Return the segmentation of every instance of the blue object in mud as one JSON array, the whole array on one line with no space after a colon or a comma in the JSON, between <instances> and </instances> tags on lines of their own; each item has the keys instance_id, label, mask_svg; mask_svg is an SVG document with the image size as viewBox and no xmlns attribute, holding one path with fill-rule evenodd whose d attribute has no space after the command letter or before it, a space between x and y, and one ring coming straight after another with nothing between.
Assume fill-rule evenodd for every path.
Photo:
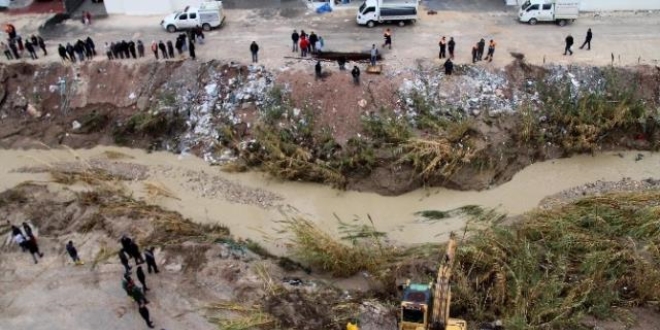
<instances>
[{"instance_id":1,"label":"blue object in mud","mask_svg":"<svg viewBox=\"0 0 660 330\"><path fill-rule=\"evenodd\" d=\"M316 12L319 14L328 13L328 12L332 12L332 8L331 8L329 3L325 3L325 4L317 8Z\"/></svg>"}]
</instances>

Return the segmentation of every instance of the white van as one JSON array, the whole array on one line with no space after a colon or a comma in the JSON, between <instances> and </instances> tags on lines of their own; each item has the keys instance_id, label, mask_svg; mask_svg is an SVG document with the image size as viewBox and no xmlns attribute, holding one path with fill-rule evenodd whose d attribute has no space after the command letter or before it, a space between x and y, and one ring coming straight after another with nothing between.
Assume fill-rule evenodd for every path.
<instances>
[{"instance_id":1,"label":"white van","mask_svg":"<svg viewBox=\"0 0 660 330\"><path fill-rule=\"evenodd\" d=\"M0 10L7 10L10 5L10 0L0 0Z\"/></svg>"},{"instance_id":2,"label":"white van","mask_svg":"<svg viewBox=\"0 0 660 330\"><path fill-rule=\"evenodd\" d=\"M167 16L161 21L161 26L167 31L172 33L181 30L191 29L198 26L202 27L205 31L209 31L214 28L220 27L224 23L225 17L221 1L205 1L201 3L200 8L196 8L188 6L181 12L174 13Z\"/></svg>"}]
</instances>

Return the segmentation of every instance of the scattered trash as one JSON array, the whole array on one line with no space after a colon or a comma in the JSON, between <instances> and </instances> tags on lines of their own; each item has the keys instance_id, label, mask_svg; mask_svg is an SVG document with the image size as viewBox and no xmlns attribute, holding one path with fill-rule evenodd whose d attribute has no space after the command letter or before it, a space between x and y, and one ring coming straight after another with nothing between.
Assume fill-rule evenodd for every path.
<instances>
[{"instance_id":1,"label":"scattered trash","mask_svg":"<svg viewBox=\"0 0 660 330\"><path fill-rule=\"evenodd\" d=\"M82 125L78 121L74 120L72 123L72 129L74 130L78 130Z\"/></svg>"}]
</instances>

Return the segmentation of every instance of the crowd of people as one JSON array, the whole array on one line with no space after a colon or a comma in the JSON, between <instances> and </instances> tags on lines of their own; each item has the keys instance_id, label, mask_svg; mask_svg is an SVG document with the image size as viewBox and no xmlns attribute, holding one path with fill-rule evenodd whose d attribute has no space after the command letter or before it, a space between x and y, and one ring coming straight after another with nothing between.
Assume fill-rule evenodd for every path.
<instances>
[{"instance_id":1,"label":"crowd of people","mask_svg":"<svg viewBox=\"0 0 660 330\"><path fill-rule=\"evenodd\" d=\"M159 272L155 259L153 247L146 249L143 257L138 245L134 240L124 234L120 239L121 247L122 247L118 253L119 258L125 270L122 280L122 287L128 296L134 300L137 304L139 313L146 323L149 328L154 328L147 305L149 302L146 297L146 291L150 291L146 283L146 276L142 268L141 264L146 263L148 273L158 274ZM135 261L136 271L136 275L142 286L141 287L136 284L131 276L132 267L129 261L129 257Z\"/></svg>"},{"instance_id":2,"label":"crowd of people","mask_svg":"<svg viewBox=\"0 0 660 330\"><path fill-rule=\"evenodd\" d=\"M17 34L16 28L10 24L5 25L5 31L7 34L7 42L0 42L5 56L6 56L7 60L16 60L20 59L26 51L32 59L38 59L37 53L40 48L43 52L43 56L47 56L47 51L44 39L39 35L32 35L27 39L23 40L21 36Z\"/></svg>"},{"instance_id":3,"label":"crowd of people","mask_svg":"<svg viewBox=\"0 0 660 330\"><path fill-rule=\"evenodd\" d=\"M149 328L154 328L147 305L149 302L146 297L146 291L151 290L147 287L146 276L141 264L146 264L148 274L158 274L159 270L156 261L153 247L149 248L142 254L138 245L134 240L124 234L120 239L121 248L118 253L119 259L124 267L124 272L122 278L122 287L128 296L134 300L137 305L139 314L145 321ZM21 248L23 252L29 252L36 264L44 255L40 250L34 230L32 226L26 222L23 222L20 227L12 224L7 222L11 229L10 232L13 242ZM75 265L84 265L73 242L69 240L65 247L67 253ZM132 268L128 258L133 258L136 267L135 272L137 278L141 285L137 285L131 276Z\"/></svg>"},{"instance_id":4,"label":"crowd of people","mask_svg":"<svg viewBox=\"0 0 660 330\"><path fill-rule=\"evenodd\" d=\"M313 30L309 35L302 29L299 34L295 29L291 35L292 45L292 52L296 53L296 52L300 51L301 57L305 57L313 53L322 52L325 46L325 41L322 36L318 36Z\"/></svg>"}]
</instances>

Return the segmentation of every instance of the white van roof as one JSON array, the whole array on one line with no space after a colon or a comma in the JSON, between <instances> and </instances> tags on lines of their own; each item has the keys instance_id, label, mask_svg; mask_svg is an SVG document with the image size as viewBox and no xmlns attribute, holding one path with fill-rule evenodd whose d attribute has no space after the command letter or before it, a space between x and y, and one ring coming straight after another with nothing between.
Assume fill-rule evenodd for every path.
<instances>
[{"instance_id":1,"label":"white van roof","mask_svg":"<svg viewBox=\"0 0 660 330\"><path fill-rule=\"evenodd\" d=\"M200 10L217 10L220 8L222 8L222 1L208 0L206 0L201 3L199 7Z\"/></svg>"}]
</instances>

